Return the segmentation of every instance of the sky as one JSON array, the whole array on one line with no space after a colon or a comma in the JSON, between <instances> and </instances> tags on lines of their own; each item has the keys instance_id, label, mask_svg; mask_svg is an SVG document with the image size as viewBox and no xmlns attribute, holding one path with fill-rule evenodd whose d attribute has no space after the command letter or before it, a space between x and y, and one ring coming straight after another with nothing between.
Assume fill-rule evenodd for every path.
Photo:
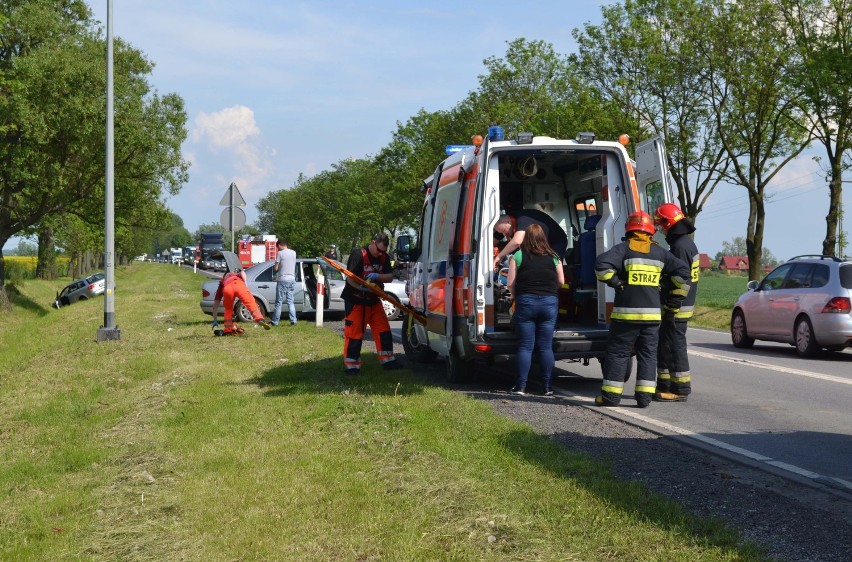
<instances>
[{"instance_id":1,"label":"sky","mask_svg":"<svg viewBox=\"0 0 852 562\"><path fill-rule=\"evenodd\" d=\"M269 192L292 187L300 174L311 177L343 159L372 156L389 143L394 129L419 111L449 110L478 86L478 77L485 73L484 58L505 56L508 42L520 37L548 42L562 55L576 51L571 30L600 22L600 7L614 0L540 0L531 4L507 0L477 3L364 0L240 0L168 0L113 0L113 33L144 53L156 65L148 81L159 94L178 93L186 102L188 137L183 147L184 156L191 164L188 183L166 203L192 233L202 224L217 223L224 208L218 204L233 181L248 204L244 208L249 225L257 220L256 203ZM821 251L829 193L810 154L787 166L769 189L764 246L780 259ZM720 186L711 197L698 219L696 241L700 250L714 256L726 241L745 236L748 202L743 187ZM108 0L89 1L96 18L106 25ZM852 208L852 184L845 189L844 208ZM15 238L5 248L16 248Z\"/></svg>"}]
</instances>

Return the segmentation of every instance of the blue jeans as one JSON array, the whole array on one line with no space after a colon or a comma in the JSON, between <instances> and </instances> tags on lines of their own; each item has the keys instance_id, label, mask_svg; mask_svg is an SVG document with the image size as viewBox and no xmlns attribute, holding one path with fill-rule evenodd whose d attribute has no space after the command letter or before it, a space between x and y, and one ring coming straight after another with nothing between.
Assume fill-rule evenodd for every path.
<instances>
[{"instance_id":1,"label":"blue jeans","mask_svg":"<svg viewBox=\"0 0 852 562\"><path fill-rule=\"evenodd\" d=\"M554 295L519 294L515 300L515 312L513 319L518 340L516 389L525 389L531 364L533 350L537 351L539 355L540 370L546 390L551 388L551 379L555 360L552 345L558 310L558 297Z\"/></svg>"},{"instance_id":2,"label":"blue jeans","mask_svg":"<svg viewBox=\"0 0 852 562\"><path fill-rule=\"evenodd\" d=\"M294 303L295 280L285 281L277 281L275 308L271 319L272 323L277 325L280 319L282 306L286 300L289 312L289 319L292 325L296 323L296 311Z\"/></svg>"}]
</instances>

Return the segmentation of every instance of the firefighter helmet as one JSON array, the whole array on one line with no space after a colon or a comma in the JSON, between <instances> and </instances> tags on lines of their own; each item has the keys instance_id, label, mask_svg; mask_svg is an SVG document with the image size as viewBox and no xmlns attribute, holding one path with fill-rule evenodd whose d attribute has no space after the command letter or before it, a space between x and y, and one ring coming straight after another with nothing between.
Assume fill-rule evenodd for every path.
<instances>
[{"instance_id":1,"label":"firefighter helmet","mask_svg":"<svg viewBox=\"0 0 852 562\"><path fill-rule=\"evenodd\" d=\"M660 226L666 232L672 228L677 223L685 218L684 214L678 206L672 203L664 203L657 208L654 217L654 222Z\"/></svg>"},{"instance_id":2,"label":"firefighter helmet","mask_svg":"<svg viewBox=\"0 0 852 562\"><path fill-rule=\"evenodd\" d=\"M653 235L655 232L654 221L648 213L644 211L637 211L629 215L625 227L626 232L639 231Z\"/></svg>"}]
</instances>

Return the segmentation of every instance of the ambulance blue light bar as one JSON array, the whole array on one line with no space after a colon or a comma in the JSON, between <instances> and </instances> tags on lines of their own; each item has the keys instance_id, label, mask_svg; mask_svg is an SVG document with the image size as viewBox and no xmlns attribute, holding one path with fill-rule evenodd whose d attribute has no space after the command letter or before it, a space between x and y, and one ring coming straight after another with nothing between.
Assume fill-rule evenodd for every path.
<instances>
[{"instance_id":1,"label":"ambulance blue light bar","mask_svg":"<svg viewBox=\"0 0 852 562\"><path fill-rule=\"evenodd\" d=\"M488 129L488 139L491 141L501 141L505 140L504 128L499 126L490 126Z\"/></svg>"},{"instance_id":2,"label":"ambulance blue light bar","mask_svg":"<svg viewBox=\"0 0 852 562\"><path fill-rule=\"evenodd\" d=\"M445 151L448 156L453 154L464 150L470 148L474 148L474 145L446 145Z\"/></svg>"}]
</instances>

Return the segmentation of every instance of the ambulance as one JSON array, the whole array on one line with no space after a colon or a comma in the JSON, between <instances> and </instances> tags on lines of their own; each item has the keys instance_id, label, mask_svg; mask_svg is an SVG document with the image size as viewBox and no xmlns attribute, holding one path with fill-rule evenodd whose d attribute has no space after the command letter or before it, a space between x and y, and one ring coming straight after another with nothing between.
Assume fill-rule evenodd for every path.
<instances>
[{"instance_id":1,"label":"ambulance","mask_svg":"<svg viewBox=\"0 0 852 562\"><path fill-rule=\"evenodd\" d=\"M627 153L628 136L622 135L618 142L596 140L594 133L581 133L572 141L522 133L507 141L501 127L490 127L486 138L474 137L472 146L448 147L448 156L421 185L425 196L417 237L398 238L397 247L407 247L409 305L426 317L425 324L408 314L403 325L402 342L408 359L419 363L441 357L446 359L448 381L459 382L468 379L477 365L516 355L517 339L512 328L512 302L506 286L506 264L494 266L496 240L494 227L501 215L533 208L547 213L564 229L569 242L564 264L566 283L560 291L559 316L552 344L557 359L585 362L604 357L614 290L594 279L594 258L622 240L627 215L640 209L653 214L658 205L673 201L663 143L658 137L644 141L635 146L635 162Z\"/></svg>"}]
</instances>

